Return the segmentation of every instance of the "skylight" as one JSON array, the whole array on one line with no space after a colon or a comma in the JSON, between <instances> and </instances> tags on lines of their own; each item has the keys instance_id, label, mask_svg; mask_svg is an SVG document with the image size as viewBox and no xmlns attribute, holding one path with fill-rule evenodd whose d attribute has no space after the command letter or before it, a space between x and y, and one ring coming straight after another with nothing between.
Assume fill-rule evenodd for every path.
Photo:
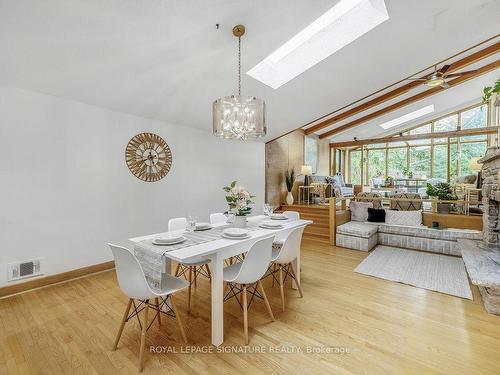
<instances>
[{"instance_id":1,"label":"skylight","mask_svg":"<svg viewBox=\"0 0 500 375\"><path fill-rule=\"evenodd\" d=\"M389 19L384 0L341 0L334 6L247 72L250 76L275 89L281 86L315 65L363 35L385 21Z\"/></svg>"},{"instance_id":2,"label":"skylight","mask_svg":"<svg viewBox=\"0 0 500 375\"><path fill-rule=\"evenodd\" d=\"M404 115L384 123L380 124L381 127L386 130L407 122L418 118L430 113L434 112L434 105L432 104L427 106L406 114Z\"/></svg>"}]
</instances>

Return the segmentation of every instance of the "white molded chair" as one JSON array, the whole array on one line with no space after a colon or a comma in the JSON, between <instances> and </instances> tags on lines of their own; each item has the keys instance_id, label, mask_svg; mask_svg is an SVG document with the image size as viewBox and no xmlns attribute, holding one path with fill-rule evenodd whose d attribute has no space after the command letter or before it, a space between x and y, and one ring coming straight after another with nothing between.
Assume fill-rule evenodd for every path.
<instances>
[{"instance_id":1,"label":"white molded chair","mask_svg":"<svg viewBox=\"0 0 500 375\"><path fill-rule=\"evenodd\" d=\"M273 249L278 249L283 245L284 241L288 236L290 232L291 231L286 231L282 232L278 235L276 235L273 245ZM284 211L283 213L290 221L299 220L300 216L299 212L293 211Z\"/></svg>"},{"instance_id":2,"label":"white molded chair","mask_svg":"<svg viewBox=\"0 0 500 375\"><path fill-rule=\"evenodd\" d=\"M175 273L175 276L182 276L189 281L188 296L188 311L190 311L191 303L191 294L192 283L196 288L197 284L197 277L201 274L211 280L211 273L208 264L211 260L200 257L196 257L186 262L178 263ZM169 220L168 225L168 231L175 231L186 230L188 222L186 218L182 217L183 218L174 218Z\"/></svg>"},{"instance_id":3,"label":"white molded chair","mask_svg":"<svg viewBox=\"0 0 500 375\"><path fill-rule=\"evenodd\" d=\"M215 224L226 223L227 221L227 216L222 213L212 213L214 214L210 214L210 224Z\"/></svg>"},{"instance_id":4,"label":"white molded chair","mask_svg":"<svg viewBox=\"0 0 500 375\"><path fill-rule=\"evenodd\" d=\"M116 350L126 322L135 317L137 317L142 330L139 357L139 372L143 370L144 350L147 329L148 331L156 317L160 326L161 324L161 313L172 316L176 318L184 342L188 343L178 311L174 302L173 294L178 292L189 286L189 282L166 274L166 279L162 284L162 289L152 289L149 285L146 279L140 264L134 255L126 248L108 243L114 257L117 277L119 285L122 290L129 298L129 300L112 350ZM150 308L156 312L155 316L148 322L148 316ZM142 322L138 314L144 310ZM134 311L129 315L130 309L133 305ZM163 309L166 305L169 309L168 313ZM155 305L149 302L154 299ZM135 304L137 299L140 304ZM170 298L170 304L166 301Z\"/></svg>"},{"instance_id":5,"label":"white molded chair","mask_svg":"<svg viewBox=\"0 0 500 375\"><path fill-rule=\"evenodd\" d=\"M279 273L279 280L283 312L285 310L284 283L287 276L289 276L294 279L298 289L301 299L303 295L300 283L297 277L297 270L294 269L293 262L297 259L300 254L300 249L303 231L305 227L294 228L285 239L282 245L278 248L273 247L272 258L272 266L270 267L270 271L273 276L273 283L276 278L275 274Z\"/></svg>"},{"instance_id":6,"label":"white molded chair","mask_svg":"<svg viewBox=\"0 0 500 375\"><path fill-rule=\"evenodd\" d=\"M245 258L242 262L236 263L224 268L223 273L223 279L226 283L226 293L224 301L235 296L243 310L245 343L247 346L249 341L248 336L248 320L247 313L249 305L248 301L247 292L251 293L250 304L254 297L263 299L269 314L274 322L275 319L260 279L263 277L269 267L272 255L272 248L273 236L256 241L246 254ZM237 299L240 294L241 300ZM260 294L257 288L258 286L260 290Z\"/></svg>"}]
</instances>

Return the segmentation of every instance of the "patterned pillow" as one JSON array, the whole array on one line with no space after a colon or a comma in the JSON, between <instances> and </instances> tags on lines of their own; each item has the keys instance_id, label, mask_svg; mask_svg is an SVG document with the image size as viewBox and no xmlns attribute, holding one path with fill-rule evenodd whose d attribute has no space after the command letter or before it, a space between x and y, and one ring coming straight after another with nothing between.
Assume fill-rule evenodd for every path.
<instances>
[{"instance_id":1,"label":"patterned pillow","mask_svg":"<svg viewBox=\"0 0 500 375\"><path fill-rule=\"evenodd\" d=\"M350 201L349 206L351 213L351 221L363 221L363 222L367 221L368 217L368 208L373 208L373 203L371 202L360 202Z\"/></svg>"},{"instance_id":2,"label":"patterned pillow","mask_svg":"<svg viewBox=\"0 0 500 375\"><path fill-rule=\"evenodd\" d=\"M422 210L410 211L406 211L386 210L385 223L387 224L394 225L417 226L417 227L422 226Z\"/></svg>"}]
</instances>

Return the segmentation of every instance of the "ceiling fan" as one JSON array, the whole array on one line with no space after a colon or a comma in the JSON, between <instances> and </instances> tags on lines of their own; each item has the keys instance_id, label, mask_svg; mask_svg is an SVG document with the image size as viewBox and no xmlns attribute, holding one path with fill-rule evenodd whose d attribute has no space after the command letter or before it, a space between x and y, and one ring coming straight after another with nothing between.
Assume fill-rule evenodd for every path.
<instances>
[{"instance_id":1,"label":"ceiling fan","mask_svg":"<svg viewBox=\"0 0 500 375\"><path fill-rule=\"evenodd\" d=\"M445 89L449 88L451 86L445 81L449 78L458 77L470 74L476 72L476 70L460 72L458 73L446 74L446 73L452 65L445 65L438 70L436 64L434 67L434 72L425 77L421 78L409 78L406 80L422 81L426 86L431 87L435 87L440 86Z\"/></svg>"}]
</instances>

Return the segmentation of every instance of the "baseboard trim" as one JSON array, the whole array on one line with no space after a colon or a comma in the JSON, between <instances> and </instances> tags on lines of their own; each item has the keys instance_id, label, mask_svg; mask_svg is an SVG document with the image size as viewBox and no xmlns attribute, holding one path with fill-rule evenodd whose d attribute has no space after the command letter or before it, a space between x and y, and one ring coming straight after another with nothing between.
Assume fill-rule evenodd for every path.
<instances>
[{"instance_id":1,"label":"baseboard trim","mask_svg":"<svg viewBox=\"0 0 500 375\"><path fill-rule=\"evenodd\" d=\"M56 284L92 274L112 269L115 267L113 260L108 262L102 263L81 268L61 273L38 278L36 279L0 288L0 298L1 298L29 291L35 289Z\"/></svg>"}]
</instances>

